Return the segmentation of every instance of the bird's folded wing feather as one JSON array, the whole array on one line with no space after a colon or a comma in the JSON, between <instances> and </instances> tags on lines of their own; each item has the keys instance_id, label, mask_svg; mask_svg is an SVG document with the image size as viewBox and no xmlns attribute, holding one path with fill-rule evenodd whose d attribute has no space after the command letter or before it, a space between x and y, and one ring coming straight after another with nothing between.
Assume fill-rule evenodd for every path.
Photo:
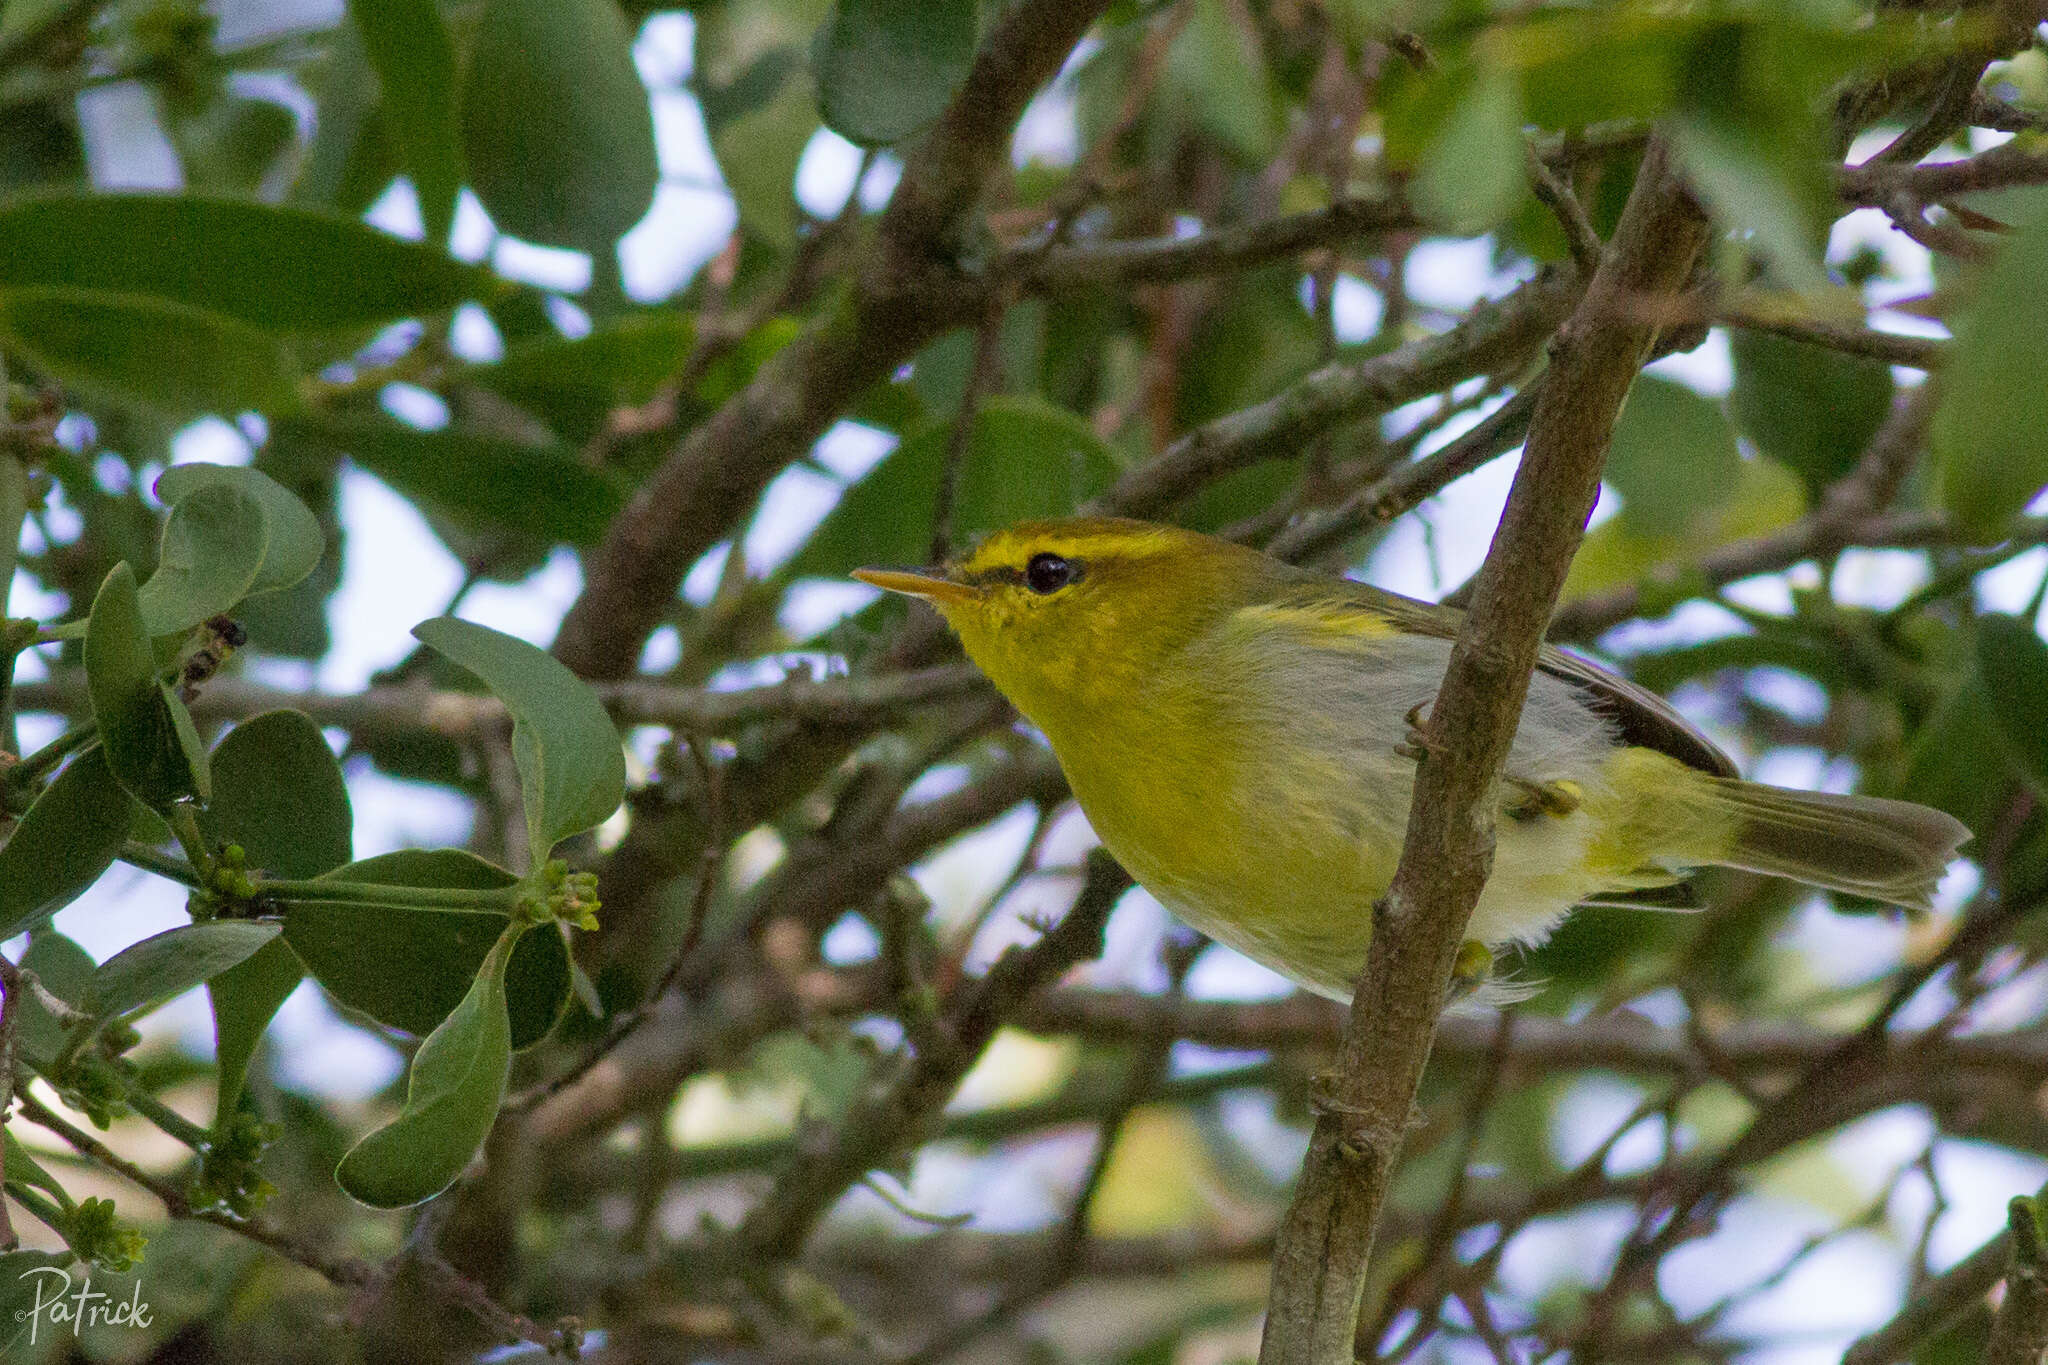
<instances>
[{"instance_id":1,"label":"bird's folded wing feather","mask_svg":"<svg viewBox=\"0 0 2048 1365\"><path fill-rule=\"evenodd\" d=\"M1615 727L1624 743L1660 751L1694 768L1719 776L1739 776L1733 761L1662 697L1585 659L1546 645L1539 655L1538 669L1583 690ZM1383 616L1399 630L1454 640L1465 618L1462 611L1413 599L1365 584L1319 578L1302 583L1288 604L1300 609L1325 608L1334 615L1358 612L1361 608Z\"/></svg>"}]
</instances>

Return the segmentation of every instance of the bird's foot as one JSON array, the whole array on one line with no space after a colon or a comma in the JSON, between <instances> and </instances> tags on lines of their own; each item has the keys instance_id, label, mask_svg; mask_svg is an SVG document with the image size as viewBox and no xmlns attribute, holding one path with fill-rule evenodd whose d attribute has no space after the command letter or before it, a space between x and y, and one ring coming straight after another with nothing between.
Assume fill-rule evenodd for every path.
<instances>
[{"instance_id":1,"label":"bird's foot","mask_svg":"<svg viewBox=\"0 0 2048 1365\"><path fill-rule=\"evenodd\" d=\"M1504 813L1514 820L1526 822L1543 815L1564 816L1577 811L1583 803L1583 789L1575 782L1564 778L1540 783L1506 774L1501 780L1517 794L1504 806Z\"/></svg>"},{"instance_id":2,"label":"bird's foot","mask_svg":"<svg viewBox=\"0 0 2048 1365\"><path fill-rule=\"evenodd\" d=\"M1318 1116L1327 1115L1356 1118L1367 1112L1339 1098L1338 1094L1343 1078L1338 1071L1320 1071L1310 1077L1308 1102L1311 1111Z\"/></svg>"},{"instance_id":3,"label":"bird's foot","mask_svg":"<svg viewBox=\"0 0 2048 1365\"><path fill-rule=\"evenodd\" d=\"M1404 719L1407 735L1405 740L1393 748L1396 755L1419 763L1430 747L1423 726L1423 715L1430 705L1426 701L1413 707L1405 714Z\"/></svg>"},{"instance_id":4,"label":"bird's foot","mask_svg":"<svg viewBox=\"0 0 2048 1365\"><path fill-rule=\"evenodd\" d=\"M1446 1005L1457 1004L1472 997L1488 983L1492 975L1495 958L1490 948L1476 940L1464 940L1457 951L1447 992Z\"/></svg>"}]
</instances>

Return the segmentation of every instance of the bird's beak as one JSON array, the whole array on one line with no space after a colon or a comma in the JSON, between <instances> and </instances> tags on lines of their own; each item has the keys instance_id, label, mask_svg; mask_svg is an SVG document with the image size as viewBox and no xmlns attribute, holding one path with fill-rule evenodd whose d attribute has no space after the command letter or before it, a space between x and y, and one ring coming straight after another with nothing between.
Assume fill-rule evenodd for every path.
<instances>
[{"instance_id":1,"label":"bird's beak","mask_svg":"<svg viewBox=\"0 0 2048 1365\"><path fill-rule=\"evenodd\" d=\"M938 604L960 603L976 599L981 595L979 588L952 578L944 567L915 569L864 568L853 571L852 578L888 591L920 598Z\"/></svg>"}]
</instances>

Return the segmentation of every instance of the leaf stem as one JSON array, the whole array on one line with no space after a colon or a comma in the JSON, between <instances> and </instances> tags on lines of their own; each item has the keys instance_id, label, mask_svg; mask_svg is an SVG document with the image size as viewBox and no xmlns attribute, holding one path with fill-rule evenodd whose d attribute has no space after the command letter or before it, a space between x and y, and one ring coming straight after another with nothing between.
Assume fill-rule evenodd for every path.
<instances>
[{"instance_id":1,"label":"leaf stem","mask_svg":"<svg viewBox=\"0 0 2048 1365\"><path fill-rule=\"evenodd\" d=\"M208 1131L179 1114L138 1084L129 1089L126 1099L131 1109L174 1139L199 1152L210 1139Z\"/></svg>"},{"instance_id":2,"label":"leaf stem","mask_svg":"<svg viewBox=\"0 0 2048 1365\"><path fill-rule=\"evenodd\" d=\"M35 753L27 756L5 775L5 789L10 796L24 790L60 765L67 756L98 739L97 721L89 719L67 730Z\"/></svg>"},{"instance_id":3,"label":"leaf stem","mask_svg":"<svg viewBox=\"0 0 2048 1365\"><path fill-rule=\"evenodd\" d=\"M130 841L123 846L117 856L122 860L141 869L196 890L204 887L199 874L188 862L136 841Z\"/></svg>"},{"instance_id":4,"label":"leaf stem","mask_svg":"<svg viewBox=\"0 0 2048 1365\"><path fill-rule=\"evenodd\" d=\"M196 805L189 800L180 800L171 806L167 819L172 831L198 878L198 885L203 887L209 884L217 862L198 822Z\"/></svg>"},{"instance_id":5,"label":"leaf stem","mask_svg":"<svg viewBox=\"0 0 2048 1365\"><path fill-rule=\"evenodd\" d=\"M255 880L258 895L298 904L344 904L375 905L432 910L462 910L510 913L522 892L521 884L492 888L442 888L310 879L259 879Z\"/></svg>"}]
</instances>

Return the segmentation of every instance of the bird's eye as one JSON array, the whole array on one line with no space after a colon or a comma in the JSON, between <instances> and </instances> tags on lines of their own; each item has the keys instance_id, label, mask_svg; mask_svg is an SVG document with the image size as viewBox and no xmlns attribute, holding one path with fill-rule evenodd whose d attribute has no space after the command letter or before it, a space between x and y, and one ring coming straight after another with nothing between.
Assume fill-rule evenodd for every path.
<instances>
[{"instance_id":1,"label":"bird's eye","mask_svg":"<svg viewBox=\"0 0 2048 1365\"><path fill-rule=\"evenodd\" d=\"M1069 584L1074 578L1073 566L1068 560L1056 554L1040 553L1032 557L1026 565L1024 577L1029 590L1039 594L1050 594Z\"/></svg>"}]
</instances>

